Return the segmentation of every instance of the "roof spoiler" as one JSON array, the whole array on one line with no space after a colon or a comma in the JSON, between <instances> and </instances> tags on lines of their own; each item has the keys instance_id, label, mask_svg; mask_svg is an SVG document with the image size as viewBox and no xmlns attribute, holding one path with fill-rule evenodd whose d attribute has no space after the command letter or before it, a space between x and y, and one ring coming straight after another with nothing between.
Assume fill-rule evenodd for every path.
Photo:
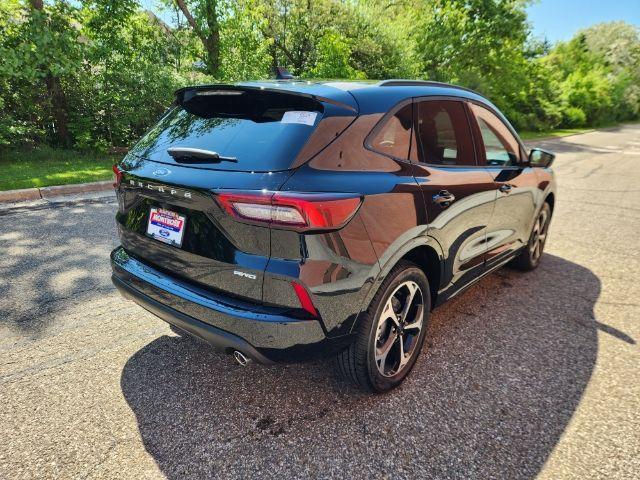
<instances>
[{"instance_id":1,"label":"roof spoiler","mask_svg":"<svg viewBox=\"0 0 640 480\"><path fill-rule=\"evenodd\" d=\"M179 88L175 93L175 101L178 106L188 102L196 97L213 96L239 96L247 92L263 91L284 94L295 95L310 98L320 102L332 104L340 108L348 110L351 112L357 112L357 108L352 105L326 97L293 90L278 88L268 88L250 85L216 84L202 85Z\"/></svg>"}]
</instances>

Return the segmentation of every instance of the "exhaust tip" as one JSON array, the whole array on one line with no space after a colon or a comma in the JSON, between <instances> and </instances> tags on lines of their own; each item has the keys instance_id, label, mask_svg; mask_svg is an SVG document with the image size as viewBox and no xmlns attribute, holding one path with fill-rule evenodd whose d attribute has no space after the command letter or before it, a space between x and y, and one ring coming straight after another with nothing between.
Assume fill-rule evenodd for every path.
<instances>
[{"instance_id":1,"label":"exhaust tip","mask_svg":"<svg viewBox=\"0 0 640 480\"><path fill-rule=\"evenodd\" d=\"M251 360L242 353L242 352L236 350L233 352L233 356L236 361L239 365L244 367L247 366L250 361Z\"/></svg>"}]
</instances>

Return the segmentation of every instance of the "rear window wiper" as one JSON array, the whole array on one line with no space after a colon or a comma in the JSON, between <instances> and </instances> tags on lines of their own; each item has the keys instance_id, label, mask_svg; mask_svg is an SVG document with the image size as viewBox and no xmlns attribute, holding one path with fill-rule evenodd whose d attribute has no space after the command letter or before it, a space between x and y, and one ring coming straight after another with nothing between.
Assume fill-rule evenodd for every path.
<instances>
[{"instance_id":1,"label":"rear window wiper","mask_svg":"<svg viewBox=\"0 0 640 480\"><path fill-rule=\"evenodd\" d=\"M205 161L212 162L220 162L224 161L237 163L238 161L236 157L223 156L216 152L202 149L183 147L172 147L167 149L167 153L178 162L189 163L193 163Z\"/></svg>"}]
</instances>

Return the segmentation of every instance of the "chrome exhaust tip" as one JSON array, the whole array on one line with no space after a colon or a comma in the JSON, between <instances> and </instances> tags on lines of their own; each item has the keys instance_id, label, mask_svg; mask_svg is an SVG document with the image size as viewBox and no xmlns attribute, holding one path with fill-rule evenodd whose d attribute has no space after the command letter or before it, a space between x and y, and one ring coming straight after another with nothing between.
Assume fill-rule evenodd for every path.
<instances>
[{"instance_id":1,"label":"chrome exhaust tip","mask_svg":"<svg viewBox=\"0 0 640 480\"><path fill-rule=\"evenodd\" d=\"M244 367L248 365L250 361L251 360L242 353L242 352L236 350L233 352L233 356L236 361L239 365Z\"/></svg>"}]
</instances>

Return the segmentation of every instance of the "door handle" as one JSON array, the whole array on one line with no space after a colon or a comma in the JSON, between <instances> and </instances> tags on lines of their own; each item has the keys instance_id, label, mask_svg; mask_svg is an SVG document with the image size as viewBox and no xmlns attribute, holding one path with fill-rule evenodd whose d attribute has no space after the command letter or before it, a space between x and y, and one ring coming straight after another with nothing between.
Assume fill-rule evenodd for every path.
<instances>
[{"instance_id":1,"label":"door handle","mask_svg":"<svg viewBox=\"0 0 640 480\"><path fill-rule=\"evenodd\" d=\"M433 203L437 204L444 208L449 206L455 200L455 196L447 190L441 190L440 192L432 197Z\"/></svg>"},{"instance_id":2,"label":"door handle","mask_svg":"<svg viewBox=\"0 0 640 480\"><path fill-rule=\"evenodd\" d=\"M511 191L512 187L510 184L502 184L499 188L500 191L504 193L508 193Z\"/></svg>"}]
</instances>

